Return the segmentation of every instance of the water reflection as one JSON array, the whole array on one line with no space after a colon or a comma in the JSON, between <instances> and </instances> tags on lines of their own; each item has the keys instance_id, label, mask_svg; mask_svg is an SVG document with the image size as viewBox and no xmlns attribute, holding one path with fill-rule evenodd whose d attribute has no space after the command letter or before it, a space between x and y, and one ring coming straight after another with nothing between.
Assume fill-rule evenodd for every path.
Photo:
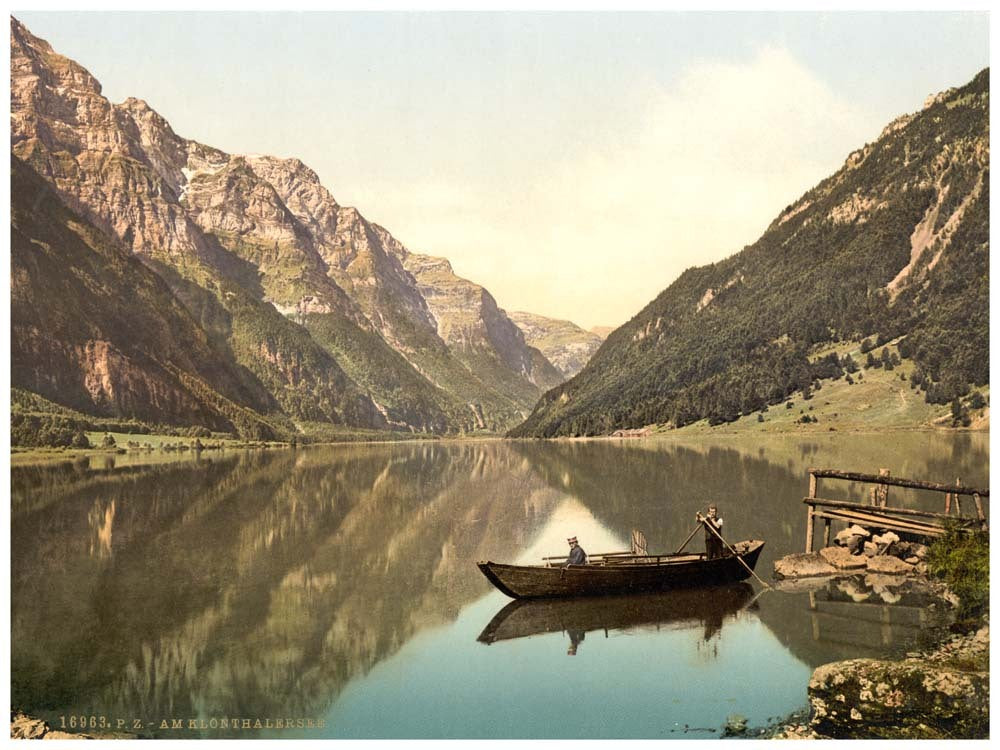
<instances>
[{"instance_id":1,"label":"water reflection","mask_svg":"<svg viewBox=\"0 0 1000 750\"><path fill-rule=\"evenodd\" d=\"M514 600L499 610L476 640L486 644L555 632L565 632L570 639L568 654L576 655L587 633L601 630L606 638L609 633L649 628L656 630L667 628L687 629L698 628L703 632L702 639L706 643L719 633L726 618L747 607L753 598L753 588L747 582L734 585L675 591L657 594L538 600Z\"/></svg>"},{"instance_id":2,"label":"water reflection","mask_svg":"<svg viewBox=\"0 0 1000 750\"><path fill-rule=\"evenodd\" d=\"M597 551L623 547L633 527L645 531L651 551L675 549L691 528L695 511L718 501L732 536L768 540L758 571L767 578L773 558L803 548L805 467L820 464L870 472L887 465L898 475L989 485L985 437L920 435L888 441L879 436L802 441L478 443L438 443L225 454L184 462L110 468L79 464L11 469L12 703L53 723L62 714L191 718L219 716L331 716L331 736L336 736L604 736L658 736L656 723L597 712L595 704L617 705L606 676L624 668L623 697L642 669L686 670L704 683L704 711L678 696L697 727L735 709L714 699L734 670L757 671L764 643L777 680L799 681L768 697L771 712L804 693L807 668L839 657L885 653L882 631L860 643L828 638L831 611L820 595L812 610L808 594L765 594L745 620L730 625L739 595L721 610L688 606L686 615L666 611L672 605L605 607L558 615L559 630L533 638L510 638L488 650L475 641L503 603L474 566L479 558L511 562L565 553L565 537L575 534ZM586 701L561 707L566 721L499 725L476 711L471 683L508 676L510 721L532 708L552 709L550 693L524 689L523 684L548 685L547 654L597 669ZM405 677L407 700L424 691L439 701L404 719L388 697ZM679 664L697 648L729 653L726 669ZM163 733L153 727L143 733L170 736L225 736L199 728ZM894 649L913 633L898 627L888 632ZM502 627L541 619L528 608ZM869 600L889 604L873 585ZM617 653L629 666L603 663ZM669 640L677 654L659 649ZM570 647L582 658L565 659Z\"/></svg>"}]
</instances>

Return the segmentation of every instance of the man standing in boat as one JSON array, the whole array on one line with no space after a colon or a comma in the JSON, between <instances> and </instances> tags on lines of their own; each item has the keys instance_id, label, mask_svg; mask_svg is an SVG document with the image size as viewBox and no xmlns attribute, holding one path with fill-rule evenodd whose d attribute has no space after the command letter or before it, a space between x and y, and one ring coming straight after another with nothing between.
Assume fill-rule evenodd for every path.
<instances>
[{"instance_id":1,"label":"man standing in boat","mask_svg":"<svg viewBox=\"0 0 1000 750\"><path fill-rule=\"evenodd\" d=\"M699 512L695 515L699 522L705 525L705 538L707 559L712 560L723 556L723 544L720 538L723 520L718 514L717 508L715 504L711 504L708 509L706 517Z\"/></svg>"},{"instance_id":2,"label":"man standing in boat","mask_svg":"<svg viewBox=\"0 0 1000 750\"><path fill-rule=\"evenodd\" d=\"M587 558L585 551L579 546L576 536L567 539L570 549L567 561L567 565L579 565L586 564Z\"/></svg>"}]
</instances>

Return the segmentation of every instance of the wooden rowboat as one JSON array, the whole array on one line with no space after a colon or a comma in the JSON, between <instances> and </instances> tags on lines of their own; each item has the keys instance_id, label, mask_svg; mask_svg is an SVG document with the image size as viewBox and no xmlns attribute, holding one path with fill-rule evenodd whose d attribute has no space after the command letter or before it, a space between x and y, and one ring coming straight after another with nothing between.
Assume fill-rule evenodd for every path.
<instances>
[{"instance_id":1,"label":"wooden rowboat","mask_svg":"<svg viewBox=\"0 0 1000 750\"><path fill-rule=\"evenodd\" d=\"M515 599L546 597L590 596L660 591L675 588L720 585L742 581L750 576L764 545L761 540L747 540L732 545L737 553L710 560L703 554L641 555L608 556L582 565L559 566L535 565L521 566L482 561L476 564L489 581L505 594Z\"/></svg>"}]
</instances>

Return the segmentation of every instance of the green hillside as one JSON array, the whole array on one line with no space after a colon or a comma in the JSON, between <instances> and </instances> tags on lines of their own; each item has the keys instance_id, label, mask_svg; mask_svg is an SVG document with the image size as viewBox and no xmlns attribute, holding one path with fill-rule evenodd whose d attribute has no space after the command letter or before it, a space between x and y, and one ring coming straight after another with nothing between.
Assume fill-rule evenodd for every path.
<instances>
[{"instance_id":1,"label":"green hillside","mask_svg":"<svg viewBox=\"0 0 1000 750\"><path fill-rule=\"evenodd\" d=\"M816 382L846 374L838 356L815 359L817 349L868 339L880 350L887 341L899 339L898 357L913 364L926 400L944 405L988 382L989 72L984 71L965 87L939 95L918 114L897 119L876 141L851 154L842 169L783 210L757 242L721 262L687 270L628 323L612 333L578 376L545 394L527 421L510 432L515 436L591 435L654 424L682 427L705 419L712 424L727 423L781 403Z\"/></svg>"}]
</instances>

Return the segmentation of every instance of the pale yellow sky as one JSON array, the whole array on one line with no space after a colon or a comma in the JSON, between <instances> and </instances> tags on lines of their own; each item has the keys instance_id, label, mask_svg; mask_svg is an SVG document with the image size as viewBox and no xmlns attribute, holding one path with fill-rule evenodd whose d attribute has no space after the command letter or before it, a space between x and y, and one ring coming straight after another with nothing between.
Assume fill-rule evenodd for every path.
<instances>
[{"instance_id":1,"label":"pale yellow sky","mask_svg":"<svg viewBox=\"0 0 1000 750\"><path fill-rule=\"evenodd\" d=\"M180 135L235 153L263 153L300 158L314 169L335 197L386 228L413 251L448 257L458 273L490 289L502 307L571 320L583 326L621 325L691 265L715 262L754 242L781 209L840 166L849 152L874 139L887 122L902 113L919 109L926 95L965 83L989 63L988 16L984 13L227 13L15 13L32 31L91 70L113 102L137 95L160 112Z\"/></svg>"}]
</instances>

